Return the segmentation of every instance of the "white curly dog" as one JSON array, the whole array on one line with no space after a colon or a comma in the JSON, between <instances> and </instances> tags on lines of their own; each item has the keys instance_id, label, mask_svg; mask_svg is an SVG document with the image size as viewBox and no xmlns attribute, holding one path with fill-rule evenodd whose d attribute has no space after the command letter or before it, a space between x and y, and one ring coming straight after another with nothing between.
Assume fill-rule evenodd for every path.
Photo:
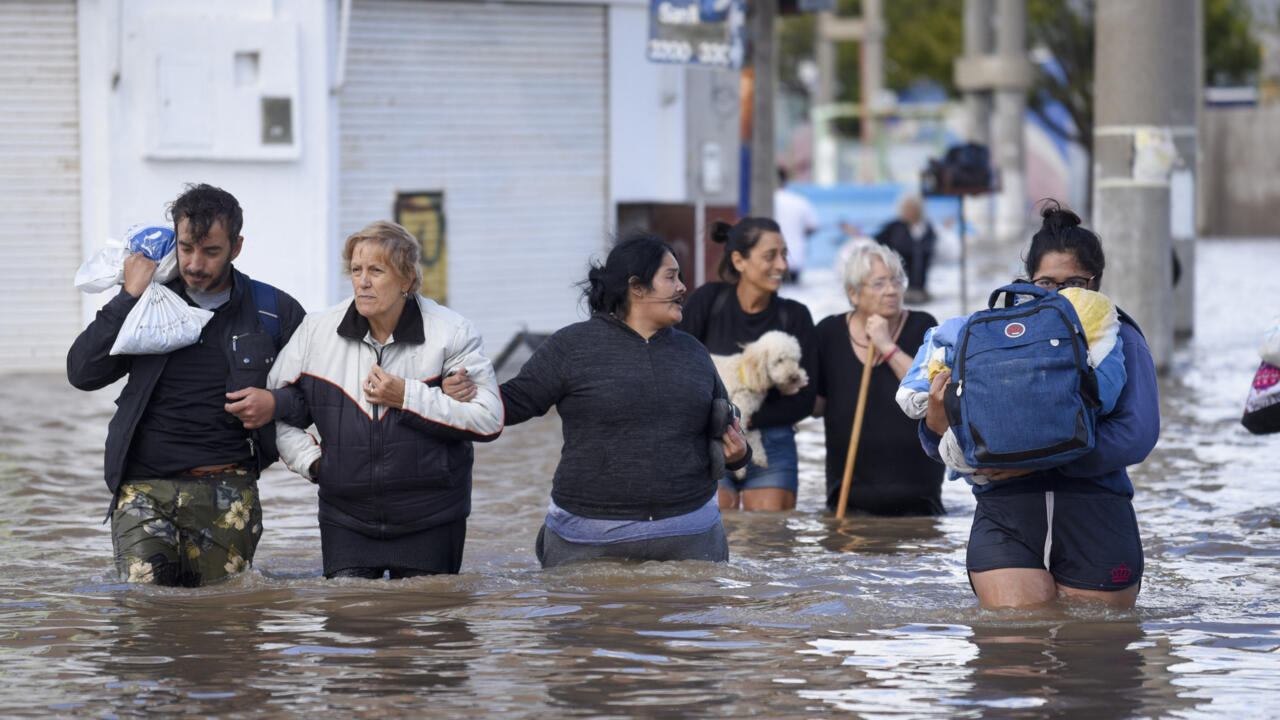
<instances>
[{"instance_id":1,"label":"white curly dog","mask_svg":"<svg viewBox=\"0 0 1280 720\"><path fill-rule=\"evenodd\" d=\"M796 337L782 331L774 330L765 333L758 339L743 346L742 352L731 355L712 355L713 361L726 388L730 401L738 407L745 423L760 406L771 388L776 388L784 395L792 395L807 385L809 379L801 364L801 347ZM746 431L746 439L752 451L752 463L762 467L768 467L768 460L758 429L753 428ZM738 478L745 476L746 467L734 472Z\"/></svg>"}]
</instances>

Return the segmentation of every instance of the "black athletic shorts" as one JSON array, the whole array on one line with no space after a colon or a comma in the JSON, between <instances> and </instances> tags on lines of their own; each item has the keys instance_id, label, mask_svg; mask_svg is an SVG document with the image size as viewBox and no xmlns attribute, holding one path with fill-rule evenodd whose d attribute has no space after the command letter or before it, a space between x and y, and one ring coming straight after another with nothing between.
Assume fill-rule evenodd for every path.
<instances>
[{"instance_id":1,"label":"black athletic shorts","mask_svg":"<svg viewBox=\"0 0 1280 720\"><path fill-rule=\"evenodd\" d=\"M1143 572L1143 553L1134 511L1129 498L1107 492L1059 492L979 493L965 563L970 572L1009 568L1047 569L1059 585L1080 589L1110 591L1122 590L1139 582Z\"/></svg>"}]
</instances>

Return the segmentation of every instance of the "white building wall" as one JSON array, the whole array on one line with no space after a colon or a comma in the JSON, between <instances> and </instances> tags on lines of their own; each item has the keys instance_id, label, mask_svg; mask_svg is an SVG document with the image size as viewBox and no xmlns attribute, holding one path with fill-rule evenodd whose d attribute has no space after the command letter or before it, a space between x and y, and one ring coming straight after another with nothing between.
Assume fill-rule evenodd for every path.
<instances>
[{"instance_id":1,"label":"white building wall","mask_svg":"<svg viewBox=\"0 0 1280 720\"><path fill-rule=\"evenodd\" d=\"M523 327L548 332L579 319L576 283L586 275L587 259L605 246L607 234L607 54L605 8L587 4L439 2L423 3L365 0L352 8L344 86L340 94L339 236L350 234L372 221L391 218L398 192L443 192L446 248L439 261L445 269L445 303L477 325L492 355ZM428 277L423 290L438 297L443 283Z\"/></svg>"},{"instance_id":2,"label":"white building wall","mask_svg":"<svg viewBox=\"0 0 1280 720\"><path fill-rule=\"evenodd\" d=\"M629 2L614 5L609 10L610 98L610 173L611 209L619 202L657 202L680 203L688 201L685 166L686 106L685 67L652 63L644 56L648 31L648 2Z\"/></svg>"},{"instance_id":3,"label":"white building wall","mask_svg":"<svg viewBox=\"0 0 1280 720\"><path fill-rule=\"evenodd\" d=\"M244 210L244 247L236 267L291 294L310 310L324 308L330 293L330 177L332 160L329 38L336 15L336 0L232 0L213 4L196 0L81 0L79 8L81 59L81 136L83 165L82 240L84 258L136 221L162 219L167 204L180 194L185 183L208 182L234 194ZM257 97L264 94L291 96L293 104L293 148L265 147L260 144ZM207 60L207 81L175 82L166 91L156 68L174 59L179 64ZM296 37L296 56L276 56L280 28ZM259 53L257 74L237 70L235 52ZM82 320L87 321L109 294L86 299ZM157 148L157 136L176 140ZM184 146L182 138L197 138Z\"/></svg>"},{"instance_id":4,"label":"white building wall","mask_svg":"<svg viewBox=\"0 0 1280 720\"><path fill-rule=\"evenodd\" d=\"M245 211L244 248L237 267L294 295L309 311L324 308L350 292L337 267L344 228L340 228L340 115L333 85L338 75L341 0L127 0L78 0L81 169L81 256L86 258L135 221L163 219L165 208L189 182L207 182L225 188L239 199ZM650 63L643 54L649 25L646 0L567 1L551 5L593 5L605 12L605 152L602 193L585 199L597 205L602 235L612 230L617 201L687 202L684 68ZM250 137L228 143L229 123L243 136L255 127L228 116L249 94L236 87L235 50L253 50L254 24L282 23L296 29L296 63L274 65L264 47L259 59L262 84L294 93L294 147L254 154ZM174 127L159 127L153 115L161 109L156 55L177 52L211 52L209 83L191 83L187 93L168 93L181 109L166 121L181 122L183 113L209 120L198 130L224 133L212 146L187 150L156 147L156 132L174 133ZM489 271L485 263L459 262L450 282L458 289L484 282ZM85 324L109 294L84 298L80 321ZM575 270L584 274L587 258L582 257ZM506 338L491 337L493 352Z\"/></svg>"}]
</instances>

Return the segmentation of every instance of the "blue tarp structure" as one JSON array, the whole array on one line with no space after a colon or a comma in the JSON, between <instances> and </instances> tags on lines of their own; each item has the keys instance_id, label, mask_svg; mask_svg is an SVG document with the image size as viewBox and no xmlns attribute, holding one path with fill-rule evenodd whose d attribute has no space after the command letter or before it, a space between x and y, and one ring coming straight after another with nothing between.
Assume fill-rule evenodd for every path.
<instances>
[{"instance_id":1,"label":"blue tarp structure","mask_svg":"<svg viewBox=\"0 0 1280 720\"><path fill-rule=\"evenodd\" d=\"M812 202L818 214L820 228L809 240L807 247L807 267L830 267L834 261L836 252L846 239L840 228L841 221L857 226L864 236L873 236L886 224L896 218L898 200L905 192L918 192L918 187L890 183L865 185L846 184L827 187L790 182L788 189L804 196ZM952 197L926 197L924 201L926 217L937 227L947 218L957 218L957 199Z\"/></svg>"}]
</instances>

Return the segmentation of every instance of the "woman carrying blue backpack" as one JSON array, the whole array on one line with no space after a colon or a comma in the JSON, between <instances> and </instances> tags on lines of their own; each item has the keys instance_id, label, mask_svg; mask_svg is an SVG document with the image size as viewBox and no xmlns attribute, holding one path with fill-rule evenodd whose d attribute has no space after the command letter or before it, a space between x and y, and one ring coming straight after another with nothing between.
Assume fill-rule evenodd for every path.
<instances>
[{"instance_id":1,"label":"woman carrying blue backpack","mask_svg":"<svg viewBox=\"0 0 1280 720\"><path fill-rule=\"evenodd\" d=\"M1059 466L1043 470L978 468L985 482L973 486L977 501L966 558L970 581L981 604L988 607L1038 605L1060 597L1090 599L1118 607L1134 606L1143 572L1143 550L1132 505L1133 487L1125 468L1143 460L1155 445L1159 431L1158 391L1155 371L1148 346L1137 327L1127 320L1120 327L1127 378L1113 409L1098 418L1091 452ZM1078 216L1050 201L1042 212L1042 226L1034 236L1025 263L1030 282L1047 290L1071 287L1099 290L1106 259L1096 234L1082 227ZM930 388L928 409L919 431L924 449L936 458L941 435L950 427L943 402L952 373L945 371L936 376Z\"/></svg>"}]
</instances>

